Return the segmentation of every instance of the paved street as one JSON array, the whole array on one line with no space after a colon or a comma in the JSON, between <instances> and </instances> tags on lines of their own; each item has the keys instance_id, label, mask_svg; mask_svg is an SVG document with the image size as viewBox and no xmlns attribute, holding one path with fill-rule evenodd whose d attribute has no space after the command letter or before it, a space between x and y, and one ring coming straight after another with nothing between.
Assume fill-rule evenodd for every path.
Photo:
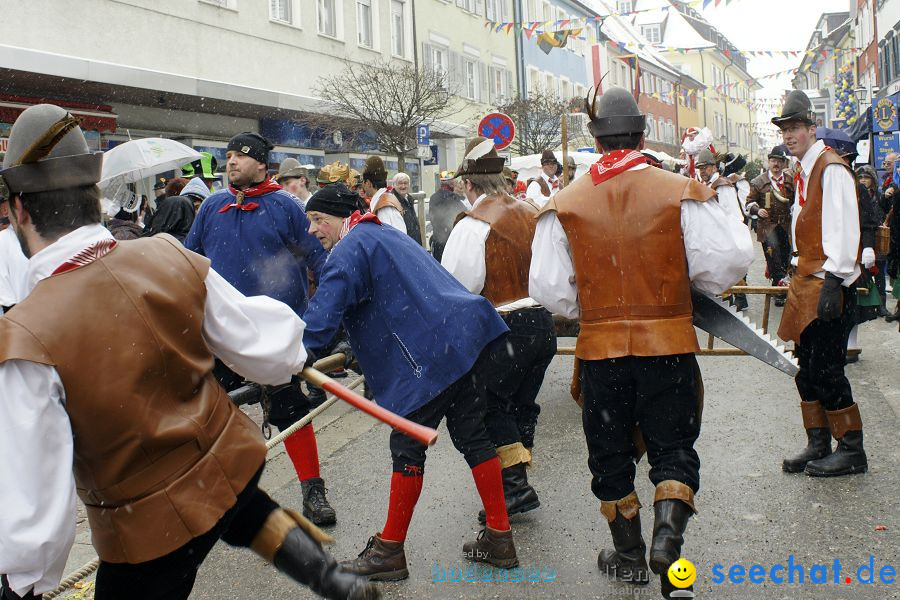
<instances>
[{"instance_id":1,"label":"paved street","mask_svg":"<svg viewBox=\"0 0 900 600\"><path fill-rule=\"evenodd\" d=\"M700 358L706 389L703 431L697 447L702 461L702 488L697 498L700 514L689 523L683 555L697 566L696 594L699 598L722 599L811 600L900 598L900 583L878 584L878 570L887 563L900 572L900 457L898 451L900 380L897 368L900 343L896 327L880 321L862 327L862 360L847 367L863 417L870 471L864 475L829 480L781 473L781 457L799 449L804 440L793 380L749 357ZM425 487L413 521L406 549L411 576L406 582L383 585L387 599L434 598L598 598L607 599L658 598L658 581L640 590L610 582L596 570L596 553L609 543L609 533L590 488L579 410L567 393L572 357L555 358L540 395L542 410L534 465L529 475L542 500L542 508L512 520L522 567L537 569L545 579L553 571L552 582L433 582L436 567L447 572L470 566L459 555L463 542L477 535L479 502L469 471L442 427L440 441L429 453ZM318 424L322 469L338 519L332 551L340 559L353 557L382 525L386 513L390 465L386 427L343 407L333 407ZM314 597L268 567L252 553L219 545L201 570L193 597L198 599ZM761 564L767 573L774 564L786 564L789 556L806 568L806 583L712 583L712 568L718 563L726 575L732 564ZM282 452L271 461L263 483L281 503L299 506L301 494L288 459ZM639 465L637 488L644 505L644 533L648 539L652 525L652 491L645 462ZM874 556L875 584L856 583L856 569ZM828 565L827 584L809 583L809 569L816 564ZM84 544L74 552L70 568L92 558ZM841 580L852 575L854 583L834 583L833 560L841 560ZM751 299L751 317L759 318L761 298ZM763 277L751 275L751 282L761 282Z\"/></svg>"}]
</instances>

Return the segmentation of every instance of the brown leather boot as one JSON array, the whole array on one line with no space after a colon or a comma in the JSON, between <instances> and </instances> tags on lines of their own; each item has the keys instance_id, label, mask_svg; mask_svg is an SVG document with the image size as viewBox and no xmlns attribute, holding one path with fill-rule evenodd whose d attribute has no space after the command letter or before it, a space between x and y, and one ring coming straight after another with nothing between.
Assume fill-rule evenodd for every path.
<instances>
[{"instance_id":1,"label":"brown leather boot","mask_svg":"<svg viewBox=\"0 0 900 600\"><path fill-rule=\"evenodd\" d=\"M374 581L398 581L408 578L409 574L405 556L404 543L385 540L381 538L379 533L374 536L370 537L365 548L356 559L341 562L341 568L345 571L366 577Z\"/></svg>"},{"instance_id":2,"label":"brown leather boot","mask_svg":"<svg viewBox=\"0 0 900 600\"><path fill-rule=\"evenodd\" d=\"M831 431L838 444L836 451L818 460L808 461L805 471L807 475L825 477L867 472L867 457L863 447L862 425L858 405L854 403L848 408L836 411L827 411L827 417Z\"/></svg>"},{"instance_id":3,"label":"brown leather boot","mask_svg":"<svg viewBox=\"0 0 900 600\"><path fill-rule=\"evenodd\" d=\"M818 401L801 401L801 408L804 427L807 433L808 445L796 456L784 459L782 467L784 472L791 473L803 472L808 462L828 456L832 453L831 440L831 433L825 411Z\"/></svg>"},{"instance_id":4,"label":"brown leather boot","mask_svg":"<svg viewBox=\"0 0 900 600\"><path fill-rule=\"evenodd\" d=\"M603 549L598 556L598 568L608 576L635 585L647 585L649 581L649 569L645 558L646 546L642 537L639 510L641 506L636 491L617 501L601 501L601 511L608 521L613 541L614 550Z\"/></svg>"},{"instance_id":5,"label":"brown leather boot","mask_svg":"<svg viewBox=\"0 0 900 600\"><path fill-rule=\"evenodd\" d=\"M278 570L322 596L331 600L377 600L381 594L375 585L367 582L365 578L346 572L340 568L334 558L321 547L320 543L334 541L297 512L278 508L270 514L254 538L250 546L252 550L276 566Z\"/></svg>"},{"instance_id":6,"label":"brown leather boot","mask_svg":"<svg viewBox=\"0 0 900 600\"><path fill-rule=\"evenodd\" d=\"M485 527L478 535L475 541L465 543L463 547L463 557L474 562L484 562L502 568L513 568L519 565L511 530L505 531L499 531Z\"/></svg>"}]
</instances>

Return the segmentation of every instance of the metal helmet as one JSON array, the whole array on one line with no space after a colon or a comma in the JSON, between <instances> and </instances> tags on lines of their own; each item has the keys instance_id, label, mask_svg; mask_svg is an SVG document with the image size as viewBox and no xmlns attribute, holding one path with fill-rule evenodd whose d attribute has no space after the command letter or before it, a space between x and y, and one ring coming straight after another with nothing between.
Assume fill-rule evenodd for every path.
<instances>
[{"instance_id":1,"label":"metal helmet","mask_svg":"<svg viewBox=\"0 0 900 600\"><path fill-rule=\"evenodd\" d=\"M590 101L590 91L585 99L585 108L590 119L588 127L591 134L595 137L637 133L644 132L646 125L646 117L640 111L632 94L623 88L613 87L599 96L599 103L597 92L599 85L594 90L594 97Z\"/></svg>"},{"instance_id":2,"label":"metal helmet","mask_svg":"<svg viewBox=\"0 0 900 600\"><path fill-rule=\"evenodd\" d=\"M793 90L788 95L785 101L781 116L773 117L770 122L780 127L784 124L791 121L799 121L809 125L814 125L816 116L811 102L807 95L801 90Z\"/></svg>"},{"instance_id":3,"label":"metal helmet","mask_svg":"<svg viewBox=\"0 0 900 600\"><path fill-rule=\"evenodd\" d=\"M0 197L7 199L15 194L50 191L95 184L100 181L102 166L102 152L91 152L77 120L63 108L49 104L40 104L28 108L19 115L10 132L7 150L0 173Z\"/></svg>"},{"instance_id":4,"label":"metal helmet","mask_svg":"<svg viewBox=\"0 0 900 600\"><path fill-rule=\"evenodd\" d=\"M695 166L699 167L717 164L716 158L712 151L708 148L704 148L699 154L695 162Z\"/></svg>"}]
</instances>

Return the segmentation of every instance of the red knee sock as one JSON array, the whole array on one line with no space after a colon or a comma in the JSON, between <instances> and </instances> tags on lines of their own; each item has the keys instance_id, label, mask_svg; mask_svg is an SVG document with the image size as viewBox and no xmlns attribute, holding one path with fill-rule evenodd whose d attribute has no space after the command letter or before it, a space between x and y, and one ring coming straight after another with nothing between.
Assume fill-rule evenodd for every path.
<instances>
[{"instance_id":1,"label":"red knee sock","mask_svg":"<svg viewBox=\"0 0 900 600\"><path fill-rule=\"evenodd\" d=\"M483 503L486 515L486 526L492 529L502 531L510 530L503 489L500 461L496 456L472 468L472 471L476 486Z\"/></svg>"},{"instance_id":2,"label":"red knee sock","mask_svg":"<svg viewBox=\"0 0 900 600\"><path fill-rule=\"evenodd\" d=\"M420 495L423 485L423 474L409 475L398 472L393 472L391 480L389 505L387 518L384 528L381 534L381 538L389 541L404 542L413 514L414 509Z\"/></svg>"},{"instance_id":3,"label":"red knee sock","mask_svg":"<svg viewBox=\"0 0 900 600\"><path fill-rule=\"evenodd\" d=\"M320 477L318 450L313 425L309 423L284 440L285 449L293 464L300 481L306 481L310 479Z\"/></svg>"}]
</instances>

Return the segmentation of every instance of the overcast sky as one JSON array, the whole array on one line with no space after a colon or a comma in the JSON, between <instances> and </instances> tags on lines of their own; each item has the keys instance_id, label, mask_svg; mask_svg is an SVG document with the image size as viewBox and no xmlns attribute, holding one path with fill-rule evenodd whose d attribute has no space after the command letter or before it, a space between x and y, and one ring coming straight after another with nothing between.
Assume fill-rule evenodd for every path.
<instances>
[{"instance_id":1,"label":"overcast sky","mask_svg":"<svg viewBox=\"0 0 900 600\"><path fill-rule=\"evenodd\" d=\"M740 50L804 50L821 13L849 11L850 0L732 0L728 6L722 3L717 8L710 4L702 14L714 25ZM802 57L792 58L751 57L749 64L750 73L756 77L766 75L798 66ZM766 88L757 95L779 96L790 87L790 75L777 79L766 79L760 82Z\"/></svg>"}]
</instances>

